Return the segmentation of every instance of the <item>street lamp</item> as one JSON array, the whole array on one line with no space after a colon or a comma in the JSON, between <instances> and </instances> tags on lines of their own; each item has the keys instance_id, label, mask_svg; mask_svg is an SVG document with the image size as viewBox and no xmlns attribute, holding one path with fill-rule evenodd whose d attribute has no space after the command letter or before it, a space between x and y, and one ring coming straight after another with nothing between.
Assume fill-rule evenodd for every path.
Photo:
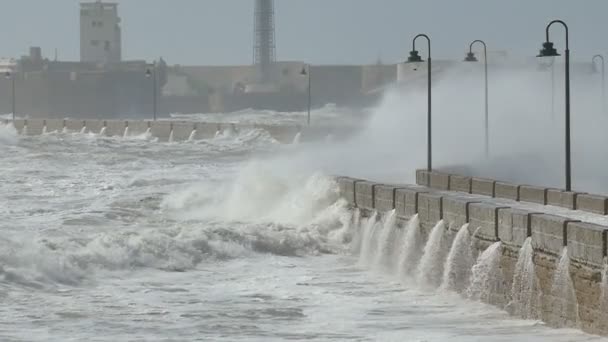
<instances>
[{"instance_id":1,"label":"street lamp","mask_svg":"<svg viewBox=\"0 0 608 342\"><path fill-rule=\"evenodd\" d=\"M157 75L156 62L153 62L153 64L147 68L145 75L148 78L152 77L153 81L153 109L154 121L156 121L157 117Z\"/></svg>"},{"instance_id":2,"label":"street lamp","mask_svg":"<svg viewBox=\"0 0 608 342\"><path fill-rule=\"evenodd\" d=\"M479 62L472 50L473 45L476 43L482 43L484 50L484 57L485 79L485 115L484 119L485 129L485 155L487 159L489 152L489 126L488 103L488 66L487 51L487 47L485 42L481 40L474 40L469 47L469 51L466 56L464 60L466 62Z\"/></svg>"},{"instance_id":3,"label":"street lamp","mask_svg":"<svg viewBox=\"0 0 608 342\"><path fill-rule=\"evenodd\" d=\"M15 78L13 74L9 71L8 70L5 74L5 78L11 80L11 87L12 91L11 96L12 100L11 104L12 110L12 115L13 123L15 120L15 114L16 108L15 110L16 105L15 96Z\"/></svg>"},{"instance_id":4,"label":"street lamp","mask_svg":"<svg viewBox=\"0 0 608 342\"><path fill-rule=\"evenodd\" d=\"M571 145L570 122L570 61L569 38L569 32L567 24L561 20L553 20L546 26L546 40L538 56L536 57L555 57L560 55L554 47L554 45L549 38L549 31L551 26L556 23L562 24L565 29L566 38L565 61L565 175L566 191L571 191Z\"/></svg>"},{"instance_id":5,"label":"street lamp","mask_svg":"<svg viewBox=\"0 0 608 342\"><path fill-rule=\"evenodd\" d=\"M409 55L407 63L419 63L423 62L423 61L418 52L415 45L418 38L423 37L427 40L428 46L427 73L428 79L428 88L427 92L428 100L427 127L427 170L432 172L432 111L431 70L432 65L431 60L431 41L428 35L424 34L419 34L414 37L412 44L412 50Z\"/></svg>"},{"instance_id":6,"label":"street lamp","mask_svg":"<svg viewBox=\"0 0 608 342\"><path fill-rule=\"evenodd\" d=\"M305 65L302 69L300 75L309 77L308 78L308 89L307 87L308 93L308 108L307 121L307 125L310 126L311 120L311 74L311 69L310 65Z\"/></svg>"},{"instance_id":7,"label":"street lamp","mask_svg":"<svg viewBox=\"0 0 608 342\"><path fill-rule=\"evenodd\" d=\"M601 92L602 109L605 113L605 67L604 58L603 56L598 54L598 55L593 56L592 61L592 69L594 73L597 72L595 61L598 57L601 61L601 71L602 75L601 82L601 88L602 94Z\"/></svg>"}]
</instances>

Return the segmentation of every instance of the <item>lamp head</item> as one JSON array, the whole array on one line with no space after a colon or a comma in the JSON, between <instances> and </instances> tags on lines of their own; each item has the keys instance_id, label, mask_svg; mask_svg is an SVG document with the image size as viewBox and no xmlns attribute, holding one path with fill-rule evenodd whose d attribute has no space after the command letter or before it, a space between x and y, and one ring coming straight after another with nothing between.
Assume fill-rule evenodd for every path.
<instances>
[{"instance_id":1,"label":"lamp head","mask_svg":"<svg viewBox=\"0 0 608 342\"><path fill-rule=\"evenodd\" d=\"M151 69L149 68L147 68L145 74L146 77L151 77L152 73Z\"/></svg>"},{"instance_id":2,"label":"lamp head","mask_svg":"<svg viewBox=\"0 0 608 342\"><path fill-rule=\"evenodd\" d=\"M304 66L301 71L300 74L302 76L307 76L308 74L308 73L305 66Z\"/></svg>"},{"instance_id":3,"label":"lamp head","mask_svg":"<svg viewBox=\"0 0 608 342\"><path fill-rule=\"evenodd\" d=\"M554 47L554 43L548 41L544 43L543 42L543 47L540 51L539 55L536 56L538 57L553 57L560 56L560 55Z\"/></svg>"},{"instance_id":4,"label":"lamp head","mask_svg":"<svg viewBox=\"0 0 608 342\"><path fill-rule=\"evenodd\" d=\"M10 71L6 71L4 76L5 76L6 79L10 79L11 77L11 73Z\"/></svg>"},{"instance_id":5,"label":"lamp head","mask_svg":"<svg viewBox=\"0 0 608 342\"><path fill-rule=\"evenodd\" d=\"M406 63L411 64L413 70L415 71L417 70L419 65L423 62L423 60L420 56L418 51L416 50L412 50L410 53L410 54Z\"/></svg>"},{"instance_id":6,"label":"lamp head","mask_svg":"<svg viewBox=\"0 0 608 342\"><path fill-rule=\"evenodd\" d=\"M466 62L478 62L478 60L473 52L468 52L464 60Z\"/></svg>"}]
</instances>

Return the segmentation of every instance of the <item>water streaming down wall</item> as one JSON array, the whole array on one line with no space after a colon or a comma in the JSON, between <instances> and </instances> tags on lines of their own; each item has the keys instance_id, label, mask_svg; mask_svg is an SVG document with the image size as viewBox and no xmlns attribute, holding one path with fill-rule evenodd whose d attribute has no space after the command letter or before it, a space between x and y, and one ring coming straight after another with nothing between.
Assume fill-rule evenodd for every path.
<instances>
[{"instance_id":1,"label":"water streaming down wall","mask_svg":"<svg viewBox=\"0 0 608 342\"><path fill-rule=\"evenodd\" d=\"M80 131L80 134L85 134L87 129L87 127L85 126L83 126Z\"/></svg>"},{"instance_id":2,"label":"water streaming down wall","mask_svg":"<svg viewBox=\"0 0 608 342\"><path fill-rule=\"evenodd\" d=\"M189 136L187 141L190 142L194 141L195 139L196 133L197 135L197 130L195 129L193 129Z\"/></svg>"},{"instance_id":3,"label":"water streaming down wall","mask_svg":"<svg viewBox=\"0 0 608 342\"><path fill-rule=\"evenodd\" d=\"M394 263L392 256L394 248L395 235L398 234L396 222L396 210L393 209L384 216L381 230L378 234L376 253L374 263L380 268L389 270L393 267Z\"/></svg>"},{"instance_id":4,"label":"water streaming down wall","mask_svg":"<svg viewBox=\"0 0 608 342\"><path fill-rule=\"evenodd\" d=\"M563 251L553 277L553 282L551 288L551 296L549 300L545 300L544 303L548 307L542 311L552 314L551 321L561 327L571 327L575 328L579 326L579 319L577 298L570 274L570 258L568 254L568 248L564 247Z\"/></svg>"},{"instance_id":5,"label":"water streaming down wall","mask_svg":"<svg viewBox=\"0 0 608 342\"><path fill-rule=\"evenodd\" d=\"M123 138L128 138L129 134L129 127L127 127L129 126L125 127L123 135Z\"/></svg>"},{"instance_id":6,"label":"water streaming down wall","mask_svg":"<svg viewBox=\"0 0 608 342\"><path fill-rule=\"evenodd\" d=\"M455 238L445 263L441 287L445 290L450 290L458 292L463 292L468 286L471 273L471 269L474 263L473 254L471 248L471 236L469 232L469 223L462 225Z\"/></svg>"},{"instance_id":7,"label":"water streaming down wall","mask_svg":"<svg viewBox=\"0 0 608 342\"><path fill-rule=\"evenodd\" d=\"M504 279L501 267L502 248L502 244L499 240L491 245L479 255L476 264L472 267L470 284L466 292L466 296L473 300L479 300L488 303L499 303L502 301L495 301L492 297L497 294L504 293Z\"/></svg>"},{"instance_id":8,"label":"water streaming down wall","mask_svg":"<svg viewBox=\"0 0 608 342\"><path fill-rule=\"evenodd\" d=\"M416 213L408 222L402 234L402 239L399 244L400 248L395 249L399 251L398 260L397 273L401 279L410 278L415 275L414 273L422 255L423 251L424 241L421 232L419 216Z\"/></svg>"},{"instance_id":9,"label":"water streaming down wall","mask_svg":"<svg viewBox=\"0 0 608 342\"><path fill-rule=\"evenodd\" d=\"M43 127L42 132L43 135L47 134L47 127L46 123Z\"/></svg>"},{"instance_id":10,"label":"water streaming down wall","mask_svg":"<svg viewBox=\"0 0 608 342\"><path fill-rule=\"evenodd\" d=\"M298 132L294 137L292 143L292 144L296 145L300 143L301 137L301 132Z\"/></svg>"},{"instance_id":11,"label":"water streaming down wall","mask_svg":"<svg viewBox=\"0 0 608 342\"><path fill-rule=\"evenodd\" d=\"M529 236L525 241L518 254L518 258L515 266L511 291L511 300L507 306L507 310L512 314L527 319L541 319L540 313L542 294L539 280L537 276L533 259L534 257L534 251L532 245L532 241Z\"/></svg>"},{"instance_id":12,"label":"water streaming down wall","mask_svg":"<svg viewBox=\"0 0 608 342\"><path fill-rule=\"evenodd\" d=\"M425 287L435 287L439 286L441 281L446 254L446 226L443 220L440 220L433 228L424 249L423 254L417 269L416 276L417 283Z\"/></svg>"},{"instance_id":13,"label":"water streaming down wall","mask_svg":"<svg viewBox=\"0 0 608 342\"><path fill-rule=\"evenodd\" d=\"M604 328L608 327L608 264L605 263L602 273L602 277L600 287L601 294L600 295L600 301L599 305L600 313L600 318L603 329Z\"/></svg>"},{"instance_id":14,"label":"water streaming down wall","mask_svg":"<svg viewBox=\"0 0 608 342\"><path fill-rule=\"evenodd\" d=\"M374 241L375 231L377 230L378 222L377 218L379 213L374 212L368 219L364 224L362 228L361 245L359 257L359 263L362 265L369 265L370 257L374 255Z\"/></svg>"},{"instance_id":15,"label":"water streaming down wall","mask_svg":"<svg viewBox=\"0 0 608 342\"><path fill-rule=\"evenodd\" d=\"M103 127L102 127L99 133L100 136L105 136L106 130L107 127L105 126Z\"/></svg>"},{"instance_id":16,"label":"water streaming down wall","mask_svg":"<svg viewBox=\"0 0 608 342\"><path fill-rule=\"evenodd\" d=\"M168 140L169 143L173 143L174 141L174 131L175 130L171 129Z\"/></svg>"}]
</instances>

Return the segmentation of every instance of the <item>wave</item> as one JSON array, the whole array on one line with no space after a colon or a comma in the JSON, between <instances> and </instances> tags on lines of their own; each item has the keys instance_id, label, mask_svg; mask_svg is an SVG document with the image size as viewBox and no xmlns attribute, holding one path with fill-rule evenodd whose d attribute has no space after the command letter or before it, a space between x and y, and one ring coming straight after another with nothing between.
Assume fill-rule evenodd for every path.
<instances>
[{"instance_id":1,"label":"wave","mask_svg":"<svg viewBox=\"0 0 608 342\"><path fill-rule=\"evenodd\" d=\"M15 144L18 140L18 133L14 126L12 124L8 124L0 123L0 144L10 145L11 144Z\"/></svg>"}]
</instances>

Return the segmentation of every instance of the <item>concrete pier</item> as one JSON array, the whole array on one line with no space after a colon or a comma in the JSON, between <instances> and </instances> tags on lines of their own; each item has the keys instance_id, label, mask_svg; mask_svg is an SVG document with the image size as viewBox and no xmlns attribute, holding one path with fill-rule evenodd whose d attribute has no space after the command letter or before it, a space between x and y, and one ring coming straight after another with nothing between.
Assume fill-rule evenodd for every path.
<instances>
[{"instance_id":1,"label":"concrete pier","mask_svg":"<svg viewBox=\"0 0 608 342\"><path fill-rule=\"evenodd\" d=\"M514 271L519 252L527 238L531 239L534 252L535 277L538 281L542 295L540 303L529 303L536 307L543 321L555 327L563 327L565 322L578 322L575 327L591 333L608 335L608 323L605 319L608 309L601 301L602 274L607 262L608 244L608 232L607 199L602 196L566 192L559 189L548 189L527 185L509 184L494 180L473 178L434 172L417 171L417 185L397 184L382 184L345 177L337 177L340 194L354 208L358 208L365 217L376 211L382 213L395 209L399 228L403 228L411 217L417 213L420 221L421 236L428 238L429 233L439 220L443 220L447 228L446 236L453 240L456 232L467 222L474 241L473 245L479 254L494 242L501 241L503 248L501 267L504 284L492 290L490 303L505 309L510 302ZM569 272L576 295L574 299L562 298L554 293L552 288L561 255L567 245L570 259ZM577 308L576 317L565 317L561 312L564 304Z\"/></svg>"}]
</instances>

